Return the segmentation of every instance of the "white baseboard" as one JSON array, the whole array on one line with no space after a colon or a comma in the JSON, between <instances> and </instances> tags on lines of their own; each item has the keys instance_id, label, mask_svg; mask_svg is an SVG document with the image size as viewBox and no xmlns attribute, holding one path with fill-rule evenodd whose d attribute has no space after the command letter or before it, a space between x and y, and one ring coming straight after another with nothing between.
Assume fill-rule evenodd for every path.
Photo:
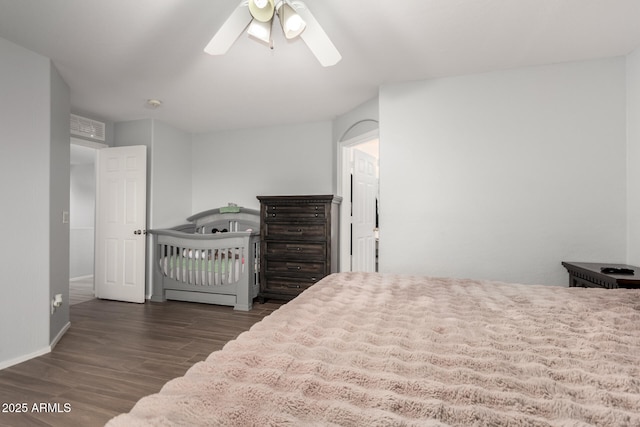
<instances>
[{"instance_id":1,"label":"white baseboard","mask_svg":"<svg viewBox=\"0 0 640 427\"><path fill-rule=\"evenodd\" d=\"M37 357L41 356L50 352L51 350L51 346L42 349L35 352L20 356L20 357L5 361L0 361L0 370L7 368Z\"/></svg>"},{"instance_id":2,"label":"white baseboard","mask_svg":"<svg viewBox=\"0 0 640 427\"><path fill-rule=\"evenodd\" d=\"M68 330L71 326L70 322L67 322L66 324L60 331L52 341L49 348L51 352L55 347L59 341Z\"/></svg>"},{"instance_id":3,"label":"white baseboard","mask_svg":"<svg viewBox=\"0 0 640 427\"><path fill-rule=\"evenodd\" d=\"M93 278L93 275L87 275L83 276L75 277L69 279L70 282L84 280L88 279Z\"/></svg>"},{"instance_id":4,"label":"white baseboard","mask_svg":"<svg viewBox=\"0 0 640 427\"><path fill-rule=\"evenodd\" d=\"M68 330L71 325L69 321L61 330L53 340L49 346L31 353L12 359L5 361L0 361L0 370L2 370L29 360L43 355L51 352L62 337Z\"/></svg>"}]
</instances>

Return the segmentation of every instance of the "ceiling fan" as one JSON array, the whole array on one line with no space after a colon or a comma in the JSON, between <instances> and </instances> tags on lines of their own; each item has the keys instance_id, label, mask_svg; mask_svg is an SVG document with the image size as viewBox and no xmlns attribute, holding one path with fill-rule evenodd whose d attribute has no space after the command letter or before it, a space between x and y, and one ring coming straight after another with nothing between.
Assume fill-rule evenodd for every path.
<instances>
[{"instance_id":1,"label":"ceiling fan","mask_svg":"<svg viewBox=\"0 0 640 427\"><path fill-rule=\"evenodd\" d=\"M203 50L207 53L213 55L224 55L246 29L248 34L254 38L267 44L273 49L273 42L271 36L271 31L277 14L283 33L287 39L293 39L299 37L303 40L322 65L326 67L334 65L341 60L341 56L325 32L304 3L298 0L243 0L236 8Z\"/></svg>"}]
</instances>

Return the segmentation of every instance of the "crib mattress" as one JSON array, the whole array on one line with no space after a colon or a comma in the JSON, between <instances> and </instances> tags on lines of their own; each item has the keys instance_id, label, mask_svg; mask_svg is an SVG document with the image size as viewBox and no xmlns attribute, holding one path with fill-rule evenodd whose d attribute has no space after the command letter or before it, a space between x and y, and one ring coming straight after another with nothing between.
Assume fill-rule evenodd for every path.
<instances>
[{"instance_id":1,"label":"crib mattress","mask_svg":"<svg viewBox=\"0 0 640 427\"><path fill-rule=\"evenodd\" d=\"M182 282L191 283L198 285L222 285L232 283L234 278L237 279L244 270L244 260L238 259L221 260L217 259L203 259L167 257L162 257L159 261L161 270L164 276L177 279Z\"/></svg>"}]
</instances>

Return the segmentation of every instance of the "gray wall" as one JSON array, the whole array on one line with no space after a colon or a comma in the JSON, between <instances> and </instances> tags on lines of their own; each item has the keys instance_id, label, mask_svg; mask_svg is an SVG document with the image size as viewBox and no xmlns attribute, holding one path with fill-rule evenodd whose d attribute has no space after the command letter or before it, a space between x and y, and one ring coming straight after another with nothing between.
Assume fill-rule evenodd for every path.
<instances>
[{"instance_id":1,"label":"gray wall","mask_svg":"<svg viewBox=\"0 0 640 427\"><path fill-rule=\"evenodd\" d=\"M51 317L50 310L50 296L62 292L65 283L68 289L68 226L62 223L62 211L68 210L69 178L69 130L69 100L68 89L48 59L0 38L0 130L0 190L5 208L0 215L0 232L5 243L0 248L0 256L6 267L0 277L0 287L3 297L3 308L0 312L0 368L49 351L50 343L68 323L68 308L64 308ZM62 137L67 127L63 145Z\"/></svg>"},{"instance_id":2,"label":"gray wall","mask_svg":"<svg viewBox=\"0 0 640 427\"><path fill-rule=\"evenodd\" d=\"M334 149L332 141L332 122L318 122L304 124L202 134L193 136L193 213L226 205L230 202L249 208L257 208L259 204L256 195L317 194L332 194L332 183L334 179Z\"/></svg>"},{"instance_id":3,"label":"gray wall","mask_svg":"<svg viewBox=\"0 0 640 427\"><path fill-rule=\"evenodd\" d=\"M49 216L50 222L50 285L49 302L53 299L55 294L62 294L63 303L51 317L50 332L50 342L57 341L69 323L69 262L70 240L69 223L68 219L63 220L63 213L69 214L70 206L70 102L70 92L69 88L55 68L50 66L51 95L50 146L49 192L50 206Z\"/></svg>"},{"instance_id":4,"label":"gray wall","mask_svg":"<svg viewBox=\"0 0 640 427\"><path fill-rule=\"evenodd\" d=\"M154 129L151 155L152 159L151 168L151 207L150 228L165 228L185 223L187 217L191 215L191 206L192 202L191 191L192 186L191 173L192 158L191 153L191 134L159 121L153 120Z\"/></svg>"},{"instance_id":5,"label":"gray wall","mask_svg":"<svg viewBox=\"0 0 640 427\"><path fill-rule=\"evenodd\" d=\"M640 266L640 47L627 57L627 120L628 156L627 160L628 188L627 194L628 200L628 214L627 218L628 230L628 247L627 262L632 265Z\"/></svg>"},{"instance_id":6,"label":"gray wall","mask_svg":"<svg viewBox=\"0 0 640 427\"><path fill-rule=\"evenodd\" d=\"M333 140L338 142L354 138L379 128L379 99L376 97L337 117L333 123Z\"/></svg>"},{"instance_id":7,"label":"gray wall","mask_svg":"<svg viewBox=\"0 0 640 427\"><path fill-rule=\"evenodd\" d=\"M82 164L71 165L70 178L70 277L75 278L94 275L94 244L95 222L95 163L84 163ZM85 150L94 150L89 147Z\"/></svg>"},{"instance_id":8,"label":"gray wall","mask_svg":"<svg viewBox=\"0 0 640 427\"><path fill-rule=\"evenodd\" d=\"M626 261L626 97L624 57L596 61L572 63L384 86L380 91L381 144L380 196L381 204L380 266L382 271L443 276L482 278L528 283L566 284L567 276L560 264L561 260L616 262Z\"/></svg>"}]
</instances>

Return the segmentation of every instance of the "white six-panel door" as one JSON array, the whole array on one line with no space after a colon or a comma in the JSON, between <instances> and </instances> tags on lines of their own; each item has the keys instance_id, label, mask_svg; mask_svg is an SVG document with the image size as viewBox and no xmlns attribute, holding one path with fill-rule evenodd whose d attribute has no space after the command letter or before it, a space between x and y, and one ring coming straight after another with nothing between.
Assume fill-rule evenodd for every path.
<instances>
[{"instance_id":1,"label":"white six-panel door","mask_svg":"<svg viewBox=\"0 0 640 427\"><path fill-rule=\"evenodd\" d=\"M378 159L358 149L354 149L353 182L352 196L353 204L352 225L353 229L352 240L352 271L367 272L375 272L375 230L376 201L378 180L376 171Z\"/></svg>"},{"instance_id":2,"label":"white six-panel door","mask_svg":"<svg viewBox=\"0 0 640 427\"><path fill-rule=\"evenodd\" d=\"M95 285L97 298L141 303L145 302L145 258L146 236L146 146L126 146L122 147L107 148L97 151L96 172L96 230L95 253Z\"/></svg>"}]
</instances>

